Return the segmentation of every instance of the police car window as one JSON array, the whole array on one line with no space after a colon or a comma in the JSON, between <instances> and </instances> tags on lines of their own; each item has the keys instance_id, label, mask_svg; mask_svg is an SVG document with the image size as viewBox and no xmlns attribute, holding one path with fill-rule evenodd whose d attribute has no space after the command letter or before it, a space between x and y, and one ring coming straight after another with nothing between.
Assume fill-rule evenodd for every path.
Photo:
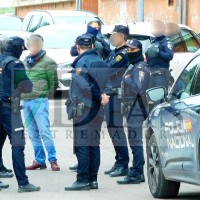
<instances>
[{"instance_id":1,"label":"police car window","mask_svg":"<svg viewBox=\"0 0 200 200\"><path fill-rule=\"evenodd\" d=\"M194 37L191 33L190 31L183 29L182 29L181 33L184 41L186 45L187 51L189 52L193 52L191 53L195 52L199 49L199 45L195 38Z\"/></svg>"},{"instance_id":2,"label":"police car window","mask_svg":"<svg viewBox=\"0 0 200 200\"><path fill-rule=\"evenodd\" d=\"M196 72L199 67L200 63L200 56L198 56L189 64L181 74L174 86L172 90L170 100L174 100L178 98L181 99L182 99L186 98L190 96L192 91L192 86L193 82Z\"/></svg>"},{"instance_id":3,"label":"police car window","mask_svg":"<svg viewBox=\"0 0 200 200\"><path fill-rule=\"evenodd\" d=\"M174 48L174 52L178 53L181 52L185 52L186 51L184 45L183 41L182 40L180 35L179 34L177 35L172 38L171 39L172 44L173 42Z\"/></svg>"},{"instance_id":4,"label":"police car window","mask_svg":"<svg viewBox=\"0 0 200 200\"><path fill-rule=\"evenodd\" d=\"M196 80L195 81L194 94L195 95L200 94L200 72L199 72Z\"/></svg>"},{"instance_id":5,"label":"police car window","mask_svg":"<svg viewBox=\"0 0 200 200\"><path fill-rule=\"evenodd\" d=\"M29 30L27 31L32 32L33 32L37 30L39 25L40 19L41 21L41 16L37 15L35 17L34 15L31 21L31 25L30 23Z\"/></svg>"},{"instance_id":6,"label":"police car window","mask_svg":"<svg viewBox=\"0 0 200 200\"><path fill-rule=\"evenodd\" d=\"M49 21L47 17L43 16L42 21L41 19L40 27L46 26L50 25Z\"/></svg>"}]
</instances>

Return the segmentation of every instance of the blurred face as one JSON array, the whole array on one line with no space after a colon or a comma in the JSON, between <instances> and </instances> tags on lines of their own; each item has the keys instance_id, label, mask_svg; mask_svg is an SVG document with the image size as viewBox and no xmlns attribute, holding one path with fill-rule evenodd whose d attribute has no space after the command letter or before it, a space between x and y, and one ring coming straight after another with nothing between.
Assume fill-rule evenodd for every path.
<instances>
[{"instance_id":1,"label":"blurred face","mask_svg":"<svg viewBox=\"0 0 200 200\"><path fill-rule=\"evenodd\" d=\"M180 33L181 29L180 29L179 25L178 25L174 23L168 23L166 24L166 28L165 35L168 37L172 37Z\"/></svg>"},{"instance_id":2,"label":"blurred face","mask_svg":"<svg viewBox=\"0 0 200 200\"><path fill-rule=\"evenodd\" d=\"M100 27L98 23L94 22L90 25L90 26L98 30L100 30Z\"/></svg>"},{"instance_id":3,"label":"blurred face","mask_svg":"<svg viewBox=\"0 0 200 200\"><path fill-rule=\"evenodd\" d=\"M110 38L110 42L113 46L118 47L122 46L125 42L126 42L123 34L119 33L115 33L111 35Z\"/></svg>"},{"instance_id":4,"label":"blurred face","mask_svg":"<svg viewBox=\"0 0 200 200\"><path fill-rule=\"evenodd\" d=\"M165 33L166 28L164 23L162 21L158 20L154 21L151 23L151 31L152 35L154 35L156 37L160 37L164 35Z\"/></svg>"},{"instance_id":5,"label":"blurred face","mask_svg":"<svg viewBox=\"0 0 200 200\"><path fill-rule=\"evenodd\" d=\"M31 55L34 55L38 53L42 50L43 46L43 41L39 38L32 38L28 40L27 45L29 51Z\"/></svg>"}]
</instances>

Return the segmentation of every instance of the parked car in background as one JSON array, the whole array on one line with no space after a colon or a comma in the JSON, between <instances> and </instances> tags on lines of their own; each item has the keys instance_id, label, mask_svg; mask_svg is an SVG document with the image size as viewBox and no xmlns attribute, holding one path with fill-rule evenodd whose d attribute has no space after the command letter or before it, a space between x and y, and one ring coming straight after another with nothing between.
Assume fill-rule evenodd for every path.
<instances>
[{"instance_id":1,"label":"parked car in background","mask_svg":"<svg viewBox=\"0 0 200 200\"><path fill-rule=\"evenodd\" d=\"M71 47L75 44L76 37L82 34L86 31L86 25L75 25L69 24L71 25L52 25L43 27L34 32L34 34L37 34L41 35L44 39L44 48L46 51L48 56L49 56L56 61L58 65L57 72L58 72L59 86L58 90L67 91L69 90L69 88L71 81L71 63L74 61L75 57L72 57L70 54ZM27 56L28 55L28 51L24 51L22 55L21 60L23 61L26 55Z\"/></svg>"},{"instance_id":2,"label":"parked car in background","mask_svg":"<svg viewBox=\"0 0 200 200\"><path fill-rule=\"evenodd\" d=\"M30 33L22 31L21 30L22 25L23 23L22 19L15 16L5 15L0 15L0 34L7 36L7 37L18 36L24 39L30 36Z\"/></svg>"},{"instance_id":3,"label":"parked car in background","mask_svg":"<svg viewBox=\"0 0 200 200\"><path fill-rule=\"evenodd\" d=\"M150 89L147 93L148 101L150 105L157 105L152 109L146 122L145 132L147 144L147 166L148 182L150 190L154 198L175 198L179 192L180 184L182 182L196 185L200 185L200 123L199 125L200 117L200 52L198 52L183 69L168 95L166 95L165 89L161 87Z\"/></svg>"},{"instance_id":4,"label":"parked car in background","mask_svg":"<svg viewBox=\"0 0 200 200\"><path fill-rule=\"evenodd\" d=\"M0 34L4 35L8 37L15 35L18 35L20 30L21 30L22 24L23 23L21 19L15 16L5 15L0 15Z\"/></svg>"},{"instance_id":5,"label":"parked car in background","mask_svg":"<svg viewBox=\"0 0 200 200\"><path fill-rule=\"evenodd\" d=\"M174 50L175 52L173 60L171 62L170 67L173 71L172 72L173 77L176 79L186 64L194 55L200 48L200 37L190 28L184 25L179 25L181 29L181 32L175 36L171 38L171 40L174 45ZM142 22L131 25L129 25L130 31L130 38L128 39L135 38L141 41L143 45L143 53L145 53L150 45L150 44L154 37L151 33L151 24L148 22ZM108 33L112 32L114 25L110 25L108 26L104 26L102 29L102 33L106 35L109 37Z\"/></svg>"},{"instance_id":6,"label":"parked car in background","mask_svg":"<svg viewBox=\"0 0 200 200\"><path fill-rule=\"evenodd\" d=\"M33 32L40 28L44 26L53 25L53 24L57 25L62 24L78 24L76 25L82 24L86 24L91 21L96 20L101 22L101 24L104 24L102 20L95 14L91 12L85 11L81 11L57 10L47 10L49 11L43 10L36 10L28 13L24 19L23 23L22 28L21 30L25 32Z\"/></svg>"},{"instance_id":7,"label":"parked car in background","mask_svg":"<svg viewBox=\"0 0 200 200\"><path fill-rule=\"evenodd\" d=\"M19 31L21 28L22 24L22 20L19 18L15 16L4 15L0 15L0 32L1 30L10 31Z\"/></svg>"}]
</instances>

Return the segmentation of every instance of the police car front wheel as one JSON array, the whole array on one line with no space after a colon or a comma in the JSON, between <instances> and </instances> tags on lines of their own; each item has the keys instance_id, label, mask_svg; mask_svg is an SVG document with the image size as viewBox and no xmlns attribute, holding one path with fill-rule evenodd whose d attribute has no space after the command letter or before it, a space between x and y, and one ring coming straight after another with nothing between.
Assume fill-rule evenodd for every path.
<instances>
[{"instance_id":1,"label":"police car front wheel","mask_svg":"<svg viewBox=\"0 0 200 200\"><path fill-rule=\"evenodd\" d=\"M154 198L173 198L177 196L179 191L180 185L180 183L178 182L170 181L165 179L162 169L160 160L160 156L159 149L157 145L156 139L154 133L149 140L147 146L147 166L148 182L150 190Z\"/></svg>"}]
</instances>

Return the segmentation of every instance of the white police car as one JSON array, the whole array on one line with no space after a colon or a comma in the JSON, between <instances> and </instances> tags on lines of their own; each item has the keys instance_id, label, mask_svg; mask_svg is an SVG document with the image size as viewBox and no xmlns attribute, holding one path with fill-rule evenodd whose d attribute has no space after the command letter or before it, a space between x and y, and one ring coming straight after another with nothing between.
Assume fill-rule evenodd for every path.
<instances>
[{"instance_id":1,"label":"white police car","mask_svg":"<svg viewBox=\"0 0 200 200\"><path fill-rule=\"evenodd\" d=\"M180 183L183 182L196 185L200 185L200 53L197 53L195 56L187 65L183 70L179 77L174 84L170 92L166 95L165 91L162 87L158 88L153 88L147 91L147 96L149 104L159 104L152 109L146 122L146 128L145 128L147 144L147 171L149 188L154 198L171 198L176 197L179 191Z\"/></svg>"}]
</instances>

